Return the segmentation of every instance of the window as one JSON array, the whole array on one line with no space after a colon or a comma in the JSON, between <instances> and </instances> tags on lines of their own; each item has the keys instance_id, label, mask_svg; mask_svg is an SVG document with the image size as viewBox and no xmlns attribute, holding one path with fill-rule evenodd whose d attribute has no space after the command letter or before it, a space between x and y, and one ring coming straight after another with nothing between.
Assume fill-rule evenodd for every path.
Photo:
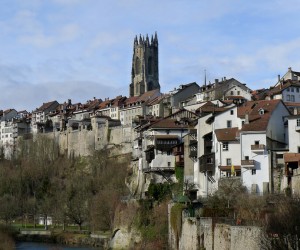
<instances>
[{"instance_id":1,"label":"window","mask_svg":"<svg viewBox=\"0 0 300 250\"><path fill-rule=\"evenodd\" d=\"M255 141L254 143L255 145L259 145L259 141Z\"/></svg>"},{"instance_id":2,"label":"window","mask_svg":"<svg viewBox=\"0 0 300 250\"><path fill-rule=\"evenodd\" d=\"M228 151L229 146L228 148L228 142L224 142L222 146L223 150L224 151Z\"/></svg>"},{"instance_id":3,"label":"window","mask_svg":"<svg viewBox=\"0 0 300 250\"><path fill-rule=\"evenodd\" d=\"M231 166L232 165L231 158L227 158L226 160L226 164L227 166Z\"/></svg>"},{"instance_id":4,"label":"window","mask_svg":"<svg viewBox=\"0 0 300 250\"><path fill-rule=\"evenodd\" d=\"M290 88L287 88L287 92L291 91L290 90Z\"/></svg>"},{"instance_id":5,"label":"window","mask_svg":"<svg viewBox=\"0 0 300 250\"><path fill-rule=\"evenodd\" d=\"M291 95L291 102L295 102L295 96L293 95Z\"/></svg>"},{"instance_id":6,"label":"window","mask_svg":"<svg viewBox=\"0 0 300 250\"><path fill-rule=\"evenodd\" d=\"M299 93L299 88L296 88L296 92Z\"/></svg>"},{"instance_id":7,"label":"window","mask_svg":"<svg viewBox=\"0 0 300 250\"><path fill-rule=\"evenodd\" d=\"M237 91L237 95L240 95L240 91Z\"/></svg>"},{"instance_id":8,"label":"window","mask_svg":"<svg viewBox=\"0 0 300 250\"><path fill-rule=\"evenodd\" d=\"M256 175L256 169L252 169L252 175Z\"/></svg>"},{"instance_id":9,"label":"window","mask_svg":"<svg viewBox=\"0 0 300 250\"><path fill-rule=\"evenodd\" d=\"M287 101L290 101L290 95L287 95Z\"/></svg>"},{"instance_id":10,"label":"window","mask_svg":"<svg viewBox=\"0 0 300 250\"><path fill-rule=\"evenodd\" d=\"M249 160L249 156L245 156L245 160Z\"/></svg>"},{"instance_id":11,"label":"window","mask_svg":"<svg viewBox=\"0 0 300 250\"><path fill-rule=\"evenodd\" d=\"M294 92L294 88L292 86L291 88L291 92Z\"/></svg>"},{"instance_id":12,"label":"window","mask_svg":"<svg viewBox=\"0 0 300 250\"><path fill-rule=\"evenodd\" d=\"M230 110L230 114L233 115L234 114L234 110Z\"/></svg>"},{"instance_id":13,"label":"window","mask_svg":"<svg viewBox=\"0 0 300 250\"><path fill-rule=\"evenodd\" d=\"M297 126L300 126L300 119L297 119Z\"/></svg>"},{"instance_id":14,"label":"window","mask_svg":"<svg viewBox=\"0 0 300 250\"><path fill-rule=\"evenodd\" d=\"M298 147L298 153L300 153L300 147Z\"/></svg>"},{"instance_id":15,"label":"window","mask_svg":"<svg viewBox=\"0 0 300 250\"><path fill-rule=\"evenodd\" d=\"M234 93L235 92L231 91L231 95L234 95Z\"/></svg>"},{"instance_id":16,"label":"window","mask_svg":"<svg viewBox=\"0 0 300 250\"><path fill-rule=\"evenodd\" d=\"M232 126L232 121L231 120L227 120L227 128L231 128Z\"/></svg>"},{"instance_id":17,"label":"window","mask_svg":"<svg viewBox=\"0 0 300 250\"><path fill-rule=\"evenodd\" d=\"M171 162L166 163L168 164L168 167L171 167Z\"/></svg>"}]
</instances>

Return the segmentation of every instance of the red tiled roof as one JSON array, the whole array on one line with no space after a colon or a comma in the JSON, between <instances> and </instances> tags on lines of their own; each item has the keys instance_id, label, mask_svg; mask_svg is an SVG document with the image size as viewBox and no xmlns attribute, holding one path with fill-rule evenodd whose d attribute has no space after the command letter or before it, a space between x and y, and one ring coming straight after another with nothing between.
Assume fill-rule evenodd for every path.
<instances>
[{"instance_id":1,"label":"red tiled roof","mask_svg":"<svg viewBox=\"0 0 300 250\"><path fill-rule=\"evenodd\" d=\"M58 101L49 101L51 102L43 103L44 104L35 111L43 111L47 109L53 104Z\"/></svg>"},{"instance_id":2,"label":"red tiled roof","mask_svg":"<svg viewBox=\"0 0 300 250\"><path fill-rule=\"evenodd\" d=\"M177 119L166 118L161 120L157 122L156 122L150 126L150 128L157 129L163 129L161 128L170 129L182 129L190 127L187 125L189 124L183 124L178 122Z\"/></svg>"},{"instance_id":3,"label":"red tiled roof","mask_svg":"<svg viewBox=\"0 0 300 250\"><path fill-rule=\"evenodd\" d=\"M270 117L271 117L272 113L280 102L283 102L280 100L262 100L258 101L250 101L241 106L237 108L238 117L243 118L245 118L245 115L248 114L249 123L247 124L245 123L242 128L241 131L265 131L268 125ZM260 110L264 110L263 114L260 114Z\"/></svg>"},{"instance_id":4,"label":"red tiled roof","mask_svg":"<svg viewBox=\"0 0 300 250\"><path fill-rule=\"evenodd\" d=\"M209 101L207 102L196 110L196 112L207 113L218 112L222 112L226 110L227 110L227 109L223 107L219 107L212 103L212 102Z\"/></svg>"},{"instance_id":5,"label":"red tiled roof","mask_svg":"<svg viewBox=\"0 0 300 250\"><path fill-rule=\"evenodd\" d=\"M8 109L4 111L3 110L3 114L7 114L14 110L15 109Z\"/></svg>"},{"instance_id":6,"label":"red tiled roof","mask_svg":"<svg viewBox=\"0 0 300 250\"><path fill-rule=\"evenodd\" d=\"M154 90L153 90L146 92L143 94L139 96L135 96L127 98L125 101L125 105L133 104L138 102L142 102L141 103L153 100L156 96L154 95L160 90L156 89Z\"/></svg>"},{"instance_id":7,"label":"red tiled roof","mask_svg":"<svg viewBox=\"0 0 300 250\"><path fill-rule=\"evenodd\" d=\"M217 129L216 128L215 133L217 137L218 141L234 141L238 140L236 139L238 132L238 128L236 127L234 128Z\"/></svg>"},{"instance_id":8,"label":"red tiled roof","mask_svg":"<svg viewBox=\"0 0 300 250\"><path fill-rule=\"evenodd\" d=\"M283 82L284 83L279 84L275 87L270 90L268 94L271 96L274 95L281 93L283 90L291 86L293 86L300 87L300 82L298 81L294 81L289 79Z\"/></svg>"}]
</instances>

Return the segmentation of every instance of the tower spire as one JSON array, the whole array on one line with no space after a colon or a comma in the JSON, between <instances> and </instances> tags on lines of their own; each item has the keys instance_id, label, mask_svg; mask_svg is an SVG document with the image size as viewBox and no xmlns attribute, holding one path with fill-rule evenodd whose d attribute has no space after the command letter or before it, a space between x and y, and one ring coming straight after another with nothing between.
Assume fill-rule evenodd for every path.
<instances>
[{"instance_id":1,"label":"tower spire","mask_svg":"<svg viewBox=\"0 0 300 250\"><path fill-rule=\"evenodd\" d=\"M148 34L143 36L140 34L134 38L134 47L132 60L131 83L129 89L130 96L138 96L146 92L157 89L160 89L159 79L158 58L158 41L157 34L155 31L155 35L151 35L151 43Z\"/></svg>"}]
</instances>

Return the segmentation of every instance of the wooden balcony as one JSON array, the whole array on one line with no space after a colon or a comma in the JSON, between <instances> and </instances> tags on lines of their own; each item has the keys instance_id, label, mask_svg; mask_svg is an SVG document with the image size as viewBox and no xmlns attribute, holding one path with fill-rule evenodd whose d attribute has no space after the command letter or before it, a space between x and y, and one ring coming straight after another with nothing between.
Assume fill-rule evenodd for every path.
<instances>
[{"instance_id":1,"label":"wooden balcony","mask_svg":"<svg viewBox=\"0 0 300 250\"><path fill-rule=\"evenodd\" d=\"M265 150L265 145L263 144L254 144L256 145L251 145L251 150L254 152L264 152Z\"/></svg>"},{"instance_id":2,"label":"wooden balcony","mask_svg":"<svg viewBox=\"0 0 300 250\"><path fill-rule=\"evenodd\" d=\"M197 150L190 150L189 157L192 158L196 158L197 156Z\"/></svg>"},{"instance_id":3,"label":"wooden balcony","mask_svg":"<svg viewBox=\"0 0 300 250\"><path fill-rule=\"evenodd\" d=\"M202 155L199 160L200 160L200 172L208 171L212 171L214 170L215 162L215 154L213 153L209 153L211 154Z\"/></svg>"},{"instance_id":4,"label":"wooden balcony","mask_svg":"<svg viewBox=\"0 0 300 250\"><path fill-rule=\"evenodd\" d=\"M243 167L254 168L255 166L255 161L253 160L241 160L241 166Z\"/></svg>"}]
</instances>

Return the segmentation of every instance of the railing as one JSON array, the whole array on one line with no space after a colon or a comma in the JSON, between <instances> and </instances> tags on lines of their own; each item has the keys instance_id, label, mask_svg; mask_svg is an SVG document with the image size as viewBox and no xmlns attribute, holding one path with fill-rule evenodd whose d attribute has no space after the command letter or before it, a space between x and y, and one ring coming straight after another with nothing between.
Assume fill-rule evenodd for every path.
<instances>
[{"instance_id":1,"label":"railing","mask_svg":"<svg viewBox=\"0 0 300 250\"><path fill-rule=\"evenodd\" d=\"M251 150L254 151L264 151L265 149L265 145L263 144L254 144L256 145L251 145Z\"/></svg>"},{"instance_id":2,"label":"railing","mask_svg":"<svg viewBox=\"0 0 300 250\"><path fill-rule=\"evenodd\" d=\"M175 170L175 168L167 167L148 167L150 168L145 168L144 167L143 172L147 173L148 172L174 172Z\"/></svg>"},{"instance_id":3,"label":"railing","mask_svg":"<svg viewBox=\"0 0 300 250\"><path fill-rule=\"evenodd\" d=\"M206 154L201 156L200 159L200 172L206 171L209 170L213 171L212 170L214 169L215 163L215 154L213 153L209 153L211 154Z\"/></svg>"},{"instance_id":4,"label":"railing","mask_svg":"<svg viewBox=\"0 0 300 250\"><path fill-rule=\"evenodd\" d=\"M254 166L255 164L254 160L241 160L241 165L244 166Z\"/></svg>"},{"instance_id":5,"label":"railing","mask_svg":"<svg viewBox=\"0 0 300 250\"><path fill-rule=\"evenodd\" d=\"M191 158L196 157L197 157L197 151L195 150L191 150L189 154L189 157L193 157Z\"/></svg>"}]
</instances>

